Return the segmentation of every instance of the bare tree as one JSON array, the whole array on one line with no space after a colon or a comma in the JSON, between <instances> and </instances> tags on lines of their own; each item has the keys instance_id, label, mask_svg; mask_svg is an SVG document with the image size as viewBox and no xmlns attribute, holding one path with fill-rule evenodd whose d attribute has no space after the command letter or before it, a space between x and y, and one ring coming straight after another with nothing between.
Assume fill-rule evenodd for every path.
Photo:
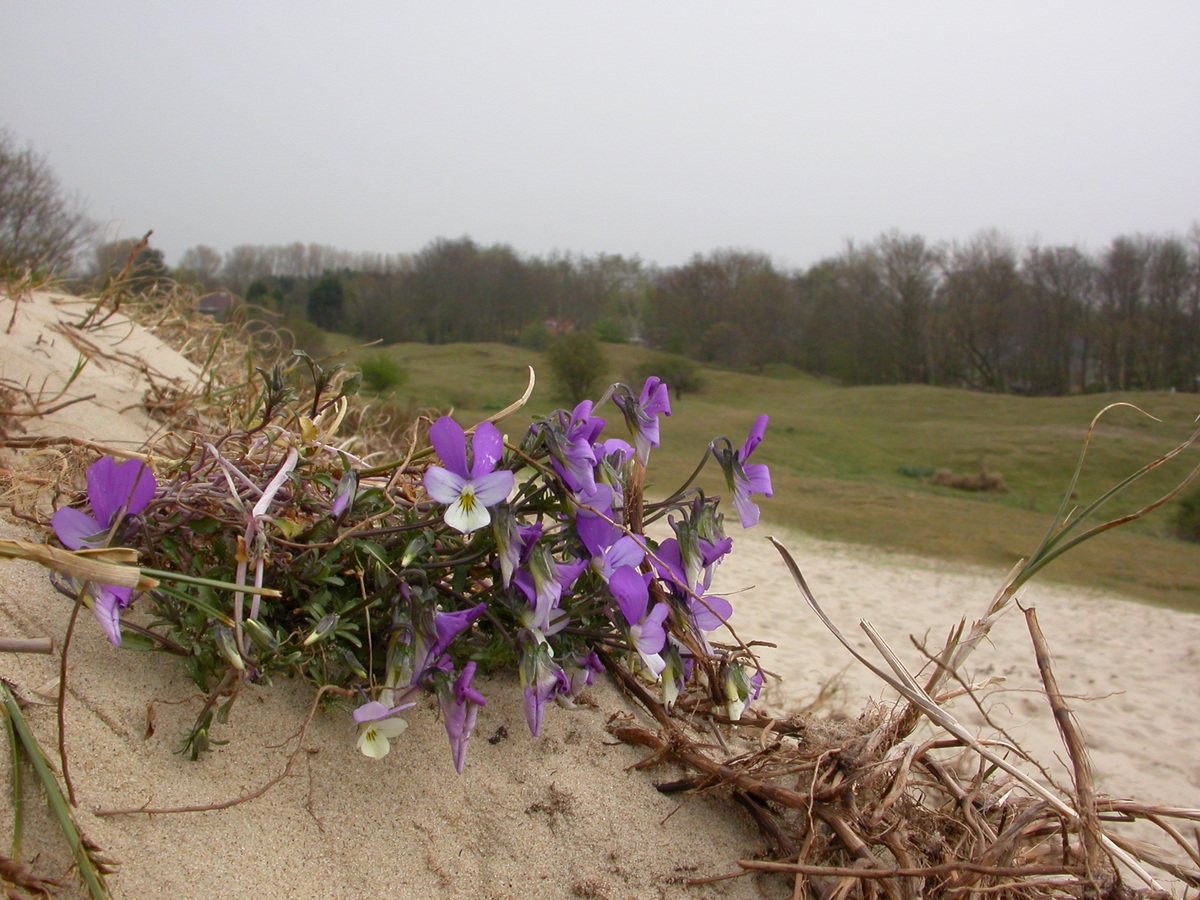
<instances>
[{"instance_id":1,"label":"bare tree","mask_svg":"<svg viewBox=\"0 0 1200 900\"><path fill-rule=\"evenodd\" d=\"M15 138L6 130L0 130L0 276L31 269L49 273L58 272L70 266L77 251L93 237L97 226L84 214L82 202L77 197L66 194L45 158L34 152L32 148L18 149Z\"/></svg>"},{"instance_id":2,"label":"bare tree","mask_svg":"<svg viewBox=\"0 0 1200 900\"><path fill-rule=\"evenodd\" d=\"M181 278L193 279L206 290L211 290L219 286L220 276L223 260L221 253L211 246L203 245L198 245L185 251L180 259L179 268Z\"/></svg>"}]
</instances>

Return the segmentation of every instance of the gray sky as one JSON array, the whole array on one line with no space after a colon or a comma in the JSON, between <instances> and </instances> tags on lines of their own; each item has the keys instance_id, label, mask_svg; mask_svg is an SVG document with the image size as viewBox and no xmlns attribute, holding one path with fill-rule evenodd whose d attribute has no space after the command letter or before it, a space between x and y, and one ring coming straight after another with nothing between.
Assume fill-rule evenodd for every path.
<instances>
[{"instance_id":1,"label":"gray sky","mask_svg":"<svg viewBox=\"0 0 1200 900\"><path fill-rule=\"evenodd\" d=\"M508 243L525 255L558 250L624 253L669 266L721 246L762 250L786 266L803 266L894 227L935 240L963 239L992 226L1016 239L1100 249L1119 233L1185 233L1200 216L1200 2L1177 2L741 2L493 2L59 3L0 0L0 123L38 150L116 236L135 237L149 229L172 263L189 246L315 242L361 251L410 252L439 236Z\"/></svg>"}]
</instances>

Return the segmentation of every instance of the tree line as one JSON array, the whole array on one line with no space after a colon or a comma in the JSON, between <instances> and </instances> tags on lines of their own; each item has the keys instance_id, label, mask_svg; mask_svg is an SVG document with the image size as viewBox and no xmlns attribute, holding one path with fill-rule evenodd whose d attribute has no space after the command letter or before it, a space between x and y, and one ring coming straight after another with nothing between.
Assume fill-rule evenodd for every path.
<instances>
[{"instance_id":1,"label":"tree line","mask_svg":"<svg viewBox=\"0 0 1200 900\"><path fill-rule=\"evenodd\" d=\"M1094 254L1072 246L1019 246L996 232L985 231L964 242L939 243L893 231L801 270L781 270L763 253L729 249L697 254L681 266L659 267L614 254L523 257L506 245L481 246L468 238L435 240L414 255L388 257L357 255L311 245L236 248L223 257L206 247L186 252L176 276L235 290L250 300L331 329L390 342L537 341L553 331L593 330L604 340L633 340L712 364L753 370L777 362L847 383L916 383L1035 394L1101 390L1171 389L1196 392L1200 365L1200 230L1189 236L1122 235Z\"/></svg>"},{"instance_id":2,"label":"tree line","mask_svg":"<svg viewBox=\"0 0 1200 900\"><path fill-rule=\"evenodd\" d=\"M78 263L81 247L95 246L91 264L73 272L85 283L101 282L118 271L144 287L169 278L227 290L276 313L291 327L315 326L387 342L509 341L544 347L552 335L587 330L604 340L631 340L716 365L755 369L777 362L847 383L918 383L1035 394L1142 389L1197 390L1200 373L1200 224L1188 236L1122 235L1095 253L1072 246L1022 246L990 230L964 241L933 243L919 235L889 232L800 270L781 270L762 252L728 249L699 254L677 267L649 266L636 257L558 253L526 258L507 245L439 238L415 253L367 254L317 244L241 245L223 254L208 245L189 248L172 271L158 250L137 240L93 245L96 229L77 198L68 196L44 159L0 129L0 278L28 271L61 272Z\"/></svg>"}]
</instances>

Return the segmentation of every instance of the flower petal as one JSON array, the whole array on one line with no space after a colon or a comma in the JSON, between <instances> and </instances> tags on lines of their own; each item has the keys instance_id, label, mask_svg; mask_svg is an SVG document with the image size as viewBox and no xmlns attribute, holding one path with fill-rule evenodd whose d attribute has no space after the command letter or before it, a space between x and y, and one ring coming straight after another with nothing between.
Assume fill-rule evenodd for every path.
<instances>
[{"instance_id":1,"label":"flower petal","mask_svg":"<svg viewBox=\"0 0 1200 900\"><path fill-rule=\"evenodd\" d=\"M430 429L430 440L439 457L449 470L465 479L469 477L466 455L466 443L464 431L451 417L441 417Z\"/></svg>"},{"instance_id":2,"label":"flower petal","mask_svg":"<svg viewBox=\"0 0 1200 900\"><path fill-rule=\"evenodd\" d=\"M103 546L107 530L92 517L76 509L65 507L56 511L52 518L53 529L60 542L69 549L76 550Z\"/></svg>"},{"instance_id":3,"label":"flower petal","mask_svg":"<svg viewBox=\"0 0 1200 900\"><path fill-rule=\"evenodd\" d=\"M470 474L473 479L477 479L492 472L503 456L503 439L495 425L489 422L484 422L477 426L472 440L473 458Z\"/></svg>"},{"instance_id":4,"label":"flower petal","mask_svg":"<svg viewBox=\"0 0 1200 900\"><path fill-rule=\"evenodd\" d=\"M448 506L444 515L444 519L449 526L465 534L469 534L489 524L491 519L488 510L469 489Z\"/></svg>"},{"instance_id":5,"label":"flower petal","mask_svg":"<svg viewBox=\"0 0 1200 900\"><path fill-rule=\"evenodd\" d=\"M512 491L515 483L515 477L513 472L506 470L500 470L483 475L472 480L476 502L485 507L490 507L504 501Z\"/></svg>"},{"instance_id":6,"label":"flower petal","mask_svg":"<svg viewBox=\"0 0 1200 900\"><path fill-rule=\"evenodd\" d=\"M94 590L93 612L97 620L114 646L120 647L122 643L119 612L129 605L132 589L107 586L96 586Z\"/></svg>"},{"instance_id":7,"label":"flower petal","mask_svg":"<svg viewBox=\"0 0 1200 900\"><path fill-rule=\"evenodd\" d=\"M768 497L773 497L771 480L768 466L764 464L752 464L744 467L747 480L746 488L748 492L761 494Z\"/></svg>"},{"instance_id":8,"label":"flower petal","mask_svg":"<svg viewBox=\"0 0 1200 900\"><path fill-rule=\"evenodd\" d=\"M430 466L424 474L424 484L427 492L432 499L439 503L448 505L457 501L468 482L464 477L438 466Z\"/></svg>"},{"instance_id":9,"label":"flower petal","mask_svg":"<svg viewBox=\"0 0 1200 900\"><path fill-rule=\"evenodd\" d=\"M702 631L709 632L721 627L733 615L733 606L726 600L716 596L708 595L699 600L689 599L689 608L696 626Z\"/></svg>"},{"instance_id":10,"label":"flower petal","mask_svg":"<svg viewBox=\"0 0 1200 900\"><path fill-rule=\"evenodd\" d=\"M609 580L609 588L628 624L632 626L640 623L644 617L649 599L648 587L644 578L635 568L624 566L615 570Z\"/></svg>"},{"instance_id":11,"label":"flower petal","mask_svg":"<svg viewBox=\"0 0 1200 900\"><path fill-rule=\"evenodd\" d=\"M103 457L89 468L87 473L88 495L93 513L104 528L110 527L114 518L123 508L126 514L135 515L143 510L153 498L156 487L154 476L147 466L139 460L129 460L118 465L111 457Z\"/></svg>"},{"instance_id":12,"label":"flower petal","mask_svg":"<svg viewBox=\"0 0 1200 900\"><path fill-rule=\"evenodd\" d=\"M738 455L739 461L744 462L754 451L763 439L769 420L769 416L765 414L759 416L752 427L740 453Z\"/></svg>"}]
</instances>

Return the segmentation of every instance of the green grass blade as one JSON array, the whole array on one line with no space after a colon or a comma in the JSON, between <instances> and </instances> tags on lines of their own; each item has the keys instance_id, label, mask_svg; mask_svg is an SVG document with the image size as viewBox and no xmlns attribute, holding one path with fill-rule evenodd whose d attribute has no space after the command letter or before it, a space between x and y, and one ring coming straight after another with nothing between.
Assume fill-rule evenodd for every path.
<instances>
[{"instance_id":1,"label":"green grass blade","mask_svg":"<svg viewBox=\"0 0 1200 900\"><path fill-rule=\"evenodd\" d=\"M24 719L18 703L6 684L0 682L0 696L8 719L19 740L23 752L32 765L45 792L49 806L70 848L79 874L92 900L112 900L101 873L73 819L68 803L46 758Z\"/></svg>"},{"instance_id":2,"label":"green grass blade","mask_svg":"<svg viewBox=\"0 0 1200 900\"><path fill-rule=\"evenodd\" d=\"M23 833L24 793L24 772L21 762L21 751L13 723L6 707L0 707L4 719L10 752L10 792L13 814L13 830L11 858L19 862Z\"/></svg>"}]
</instances>

